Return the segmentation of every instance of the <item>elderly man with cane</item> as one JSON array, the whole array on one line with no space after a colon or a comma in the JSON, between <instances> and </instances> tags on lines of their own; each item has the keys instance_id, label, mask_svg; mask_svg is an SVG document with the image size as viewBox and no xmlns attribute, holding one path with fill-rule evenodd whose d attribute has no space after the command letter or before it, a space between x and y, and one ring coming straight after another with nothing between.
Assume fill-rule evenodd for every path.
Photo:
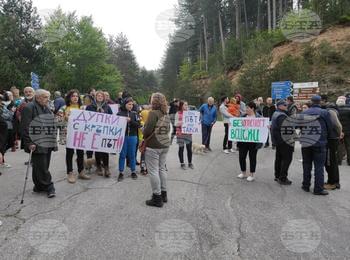
<instances>
[{"instance_id":1,"label":"elderly man with cane","mask_svg":"<svg viewBox=\"0 0 350 260\"><path fill-rule=\"evenodd\" d=\"M32 177L34 184L33 191L38 193L43 192L47 192L48 199L49 198L55 197L55 190L51 175L49 171L49 167L51 158L51 152L57 150L56 133L56 128L53 115L48 106L50 95L48 91L41 89L35 91L35 96L33 102L27 104L21 114L21 128L25 151L28 153L32 153L31 159L32 165Z\"/></svg>"}]
</instances>

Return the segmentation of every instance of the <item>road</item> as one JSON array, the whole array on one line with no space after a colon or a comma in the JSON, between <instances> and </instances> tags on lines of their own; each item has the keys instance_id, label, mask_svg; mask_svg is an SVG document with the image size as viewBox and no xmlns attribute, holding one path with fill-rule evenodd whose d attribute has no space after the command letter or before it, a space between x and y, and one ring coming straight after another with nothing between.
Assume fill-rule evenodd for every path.
<instances>
[{"instance_id":1,"label":"road","mask_svg":"<svg viewBox=\"0 0 350 260\"><path fill-rule=\"evenodd\" d=\"M24 180L27 155L22 152L8 153L8 162L14 166L10 169L4 170L0 180L0 259L149 259L331 259L349 259L350 243L350 166L340 166L342 190L331 191L329 196L316 196L301 190L302 171L300 150L296 149L290 171L291 186L281 186L273 180L274 149L268 148L260 150L258 154L258 164L255 182L249 183L235 177L239 174L238 153L226 155L220 150L223 134L223 126L219 122L213 130L213 152L194 156L195 170L181 170L178 162L176 144L171 147L168 157L168 185L169 201L162 209L145 206L145 200L151 197L150 185L148 177L141 176L136 180L127 177L123 182L117 182L117 156L111 156L113 177L109 179L94 175L90 181L79 180L75 185L68 184L65 178L65 152L62 146L58 152L53 154L51 169L56 187L57 197L49 200L45 195L32 194L32 181L28 182L24 204L19 203Z\"/></svg>"}]
</instances>

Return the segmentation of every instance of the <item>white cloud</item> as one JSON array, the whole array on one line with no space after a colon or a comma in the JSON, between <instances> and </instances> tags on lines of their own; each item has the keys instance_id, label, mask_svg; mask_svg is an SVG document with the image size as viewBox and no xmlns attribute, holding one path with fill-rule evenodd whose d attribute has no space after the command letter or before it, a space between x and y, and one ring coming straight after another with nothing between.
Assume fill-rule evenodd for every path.
<instances>
[{"instance_id":1,"label":"white cloud","mask_svg":"<svg viewBox=\"0 0 350 260\"><path fill-rule=\"evenodd\" d=\"M90 0L33 0L33 4L39 10L55 9L59 6L66 12L76 11L79 16L88 15L92 15L94 21L96 26L101 28L106 35L111 34L115 35L123 31L127 36L140 66L144 66L148 69L154 69L158 68L166 47L166 41L160 38L155 31L156 17L165 10L170 9L177 3L177 0L113 0L115 1L107 0L92 1Z\"/></svg>"}]
</instances>

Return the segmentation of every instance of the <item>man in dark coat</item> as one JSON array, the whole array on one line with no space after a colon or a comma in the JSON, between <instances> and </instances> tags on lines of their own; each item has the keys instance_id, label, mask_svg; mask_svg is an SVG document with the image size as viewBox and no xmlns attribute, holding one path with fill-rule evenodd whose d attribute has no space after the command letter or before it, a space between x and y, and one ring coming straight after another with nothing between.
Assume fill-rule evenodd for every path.
<instances>
[{"instance_id":1,"label":"man in dark coat","mask_svg":"<svg viewBox=\"0 0 350 260\"><path fill-rule=\"evenodd\" d=\"M55 189L49 169L51 157L51 152L57 150L56 134L55 127L54 116L48 105L50 94L47 90L40 89L35 92L35 96L33 101L25 106L21 114L21 130L24 144L24 148L27 153L32 152L32 178L35 185L33 189L34 192L46 192L49 198L55 197Z\"/></svg>"},{"instance_id":2,"label":"man in dark coat","mask_svg":"<svg viewBox=\"0 0 350 260\"><path fill-rule=\"evenodd\" d=\"M268 97L266 100L266 106L264 106L262 111L263 115L263 117L269 118L269 119L271 123L272 117L273 115L276 110L276 108L271 97ZM267 140L267 141L264 147L266 148L269 147L269 136Z\"/></svg>"}]
</instances>

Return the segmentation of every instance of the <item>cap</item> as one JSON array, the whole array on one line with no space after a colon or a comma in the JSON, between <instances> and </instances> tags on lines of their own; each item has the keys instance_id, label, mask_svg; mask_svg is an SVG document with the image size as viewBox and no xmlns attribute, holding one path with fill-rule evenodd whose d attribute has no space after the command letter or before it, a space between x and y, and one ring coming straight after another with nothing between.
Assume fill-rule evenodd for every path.
<instances>
[{"instance_id":1,"label":"cap","mask_svg":"<svg viewBox=\"0 0 350 260\"><path fill-rule=\"evenodd\" d=\"M321 101L321 97L318 95L316 95L312 97L311 100L313 102L320 102Z\"/></svg>"},{"instance_id":2,"label":"cap","mask_svg":"<svg viewBox=\"0 0 350 260\"><path fill-rule=\"evenodd\" d=\"M279 100L276 105L278 106L276 107L281 106L287 106L287 102L284 100Z\"/></svg>"}]
</instances>

